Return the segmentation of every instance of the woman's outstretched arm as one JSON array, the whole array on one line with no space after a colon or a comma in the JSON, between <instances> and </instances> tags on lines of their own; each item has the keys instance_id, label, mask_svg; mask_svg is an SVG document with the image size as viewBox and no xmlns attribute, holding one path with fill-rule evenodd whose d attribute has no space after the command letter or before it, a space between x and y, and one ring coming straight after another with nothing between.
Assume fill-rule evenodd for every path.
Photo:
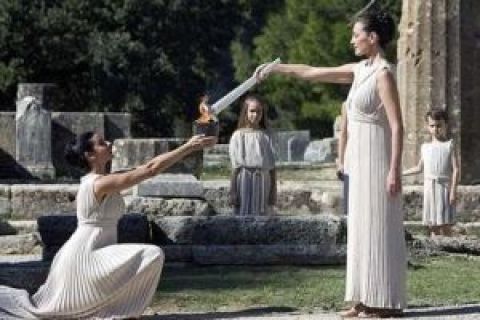
<instances>
[{"instance_id":1,"label":"woman's outstretched arm","mask_svg":"<svg viewBox=\"0 0 480 320\"><path fill-rule=\"evenodd\" d=\"M141 182L158 174L193 152L201 150L205 147L214 145L216 141L216 137L212 137L194 136L186 143L174 150L157 156L140 166L130 171L126 172L109 174L96 179L94 188L97 199L102 199L109 194L127 189Z\"/></svg>"},{"instance_id":2,"label":"woman's outstretched arm","mask_svg":"<svg viewBox=\"0 0 480 320\"><path fill-rule=\"evenodd\" d=\"M317 67L301 64L277 64L273 66L269 74L281 74L294 77L300 79L315 82L336 83L345 84L352 83L353 79L353 69L355 65L354 63L350 64L334 67ZM259 79L263 79L268 75L263 72L265 66L261 66L256 70L255 74Z\"/></svg>"}]
</instances>

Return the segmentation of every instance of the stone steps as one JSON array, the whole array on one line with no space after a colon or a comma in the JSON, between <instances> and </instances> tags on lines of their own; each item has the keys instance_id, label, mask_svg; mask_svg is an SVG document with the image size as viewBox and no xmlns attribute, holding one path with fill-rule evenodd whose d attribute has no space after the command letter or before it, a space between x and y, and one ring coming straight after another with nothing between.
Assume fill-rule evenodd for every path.
<instances>
[{"instance_id":1,"label":"stone steps","mask_svg":"<svg viewBox=\"0 0 480 320\"><path fill-rule=\"evenodd\" d=\"M28 240L36 243L35 237L39 237L37 220L9 220L7 221L0 222L0 242L5 236L5 243L15 243L13 240L17 239L19 243ZM457 222L453 227L452 231L454 236L460 236L464 235L469 236L478 236L480 239L480 222L473 222L469 223ZM423 225L421 221L405 221L404 224L407 231L414 235L427 235L426 227ZM149 215L150 219L154 219L156 215ZM189 216L185 217L178 217L182 219L186 218L190 218L193 216ZM15 237L6 237L8 236L17 236ZM208 216L212 217L212 215L204 215ZM278 216L282 218L282 215Z\"/></svg>"},{"instance_id":2,"label":"stone steps","mask_svg":"<svg viewBox=\"0 0 480 320\"><path fill-rule=\"evenodd\" d=\"M38 232L34 232L32 233L21 234L13 235L6 235L0 236L0 255L35 254L42 254L42 242L40 236Z\"/></svg>"},{"instance_id":3,"label":"stone steps","mask_svg":"<svg viewBox=\"0 0 480 320\"><path fill-rule=\"evenodd\" d=\"M69 184L17 185L0 185L0 217L6 218L10 217L16 220L24 220L35 219L43 215L62 214L75 214L75 204L74 199L78 185ZM343 211L342 206L343 202L342 185L339 181L304 181L280 180L278 184L278 199L276 209L276 213L287 215L331 213L340 215ZM133 193L129 195L132 205L128 208L129 212L148 213L159 215L211 215L216 213L227 214L232 211L228 204L230 182L224 179L220 180L201 181L204 190L202 197L197 198L153 197L132 199L136 196ZM480 222L480 186L459 186L458 190L457 213L457 222ZM404 186L403 197L404 211L408 221L417 221L421 220L423 200L423 186Z\"/></svg>"},{"instance_id":4,"label":"stone steps","mask_svg":"<svg viewBox=\"0 0 480 320\"><path fill-rule=\"evenodd\" d=\"M452 228L452 234L455 238L455 236L463 236L476 237L480 238L480 222L475 222L467 223L457 222ZM421 221L405 221L404 223L406 230L410 233L414 235L422 235L427 236L428 234L427 228L423 225Z\"/></svg>"},{"instance_id":5,"label":"stone steps","mask_svg":"<svg viewBox=\"0 0 480 320\"><path fill-rule=\"evenodd\" d=\"M35 254L13 255L4 256L0 255L0 285L10 286L15 288L26 289L31 294L35 292L45 281L50 267L50 262L42 261L41 255Z\"/></svg>"}]
</instances>

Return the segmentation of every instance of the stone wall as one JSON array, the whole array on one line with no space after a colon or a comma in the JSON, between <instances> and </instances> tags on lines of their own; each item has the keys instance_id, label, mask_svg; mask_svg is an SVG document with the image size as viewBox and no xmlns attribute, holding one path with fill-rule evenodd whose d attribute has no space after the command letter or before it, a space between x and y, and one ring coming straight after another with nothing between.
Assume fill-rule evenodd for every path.
<instances>
[{"instance_id":1,"label":"stone wall","mask_svg":"<svg viewBox=\"0 0 480 320\"><path fill-rule=\"evenodd\" d=\"M46 215L70 213L74 215L75 209L74 199L79 185L73 184L64 185L0 185L0 215L17 219L34 219ZM128 213L141 213L151 217L166 216L209 216L221 214L226 215L232 215L232 211L228 204L229 181L225 180L203 181L204 193L202 198L194 199L180 199L161 197L140 197L129 195L125 197ZM279 186L279 193L276 211L277 215L314 215L327 213L338 215L343 213L343 204L340 184L331 182L327 183L300 183L292 181L284 181ZM458 191L457 210L457 221L462 222L480 222L480 186L460 186ZM405 186L403 190L403 209L406 216L405 220L416 221L421 220L423 200L423 186Z\"/></svg>"},{"instance_id":2,"label":"stone wall","mask_svg":"<svg viewBox=\"0 0 480 320\"><path fill-rule=\"evenodd\" d=\"M75 135L79 134L86 131L92 130L104 135L107 139L112 141L116 139L130 137L130 131L131 115L127 113L63 112L52 112L51 115L52 128L51 133L51 139L52 161L55 168L57 177L70 177L77 178L81 176L83 172L68 165L63 157L65 144L74 139ZM23 178L27 175L16 162L16 144L15 133L16 129L15 120L15 112L0 112L0 179L17 178Z\"/></svg>"},{"instance_id":3,"label":"stone wall","mask_svg":"<svg viewBox=\"0 0 480 320\"><path fill-rule=\"evenodd\" d=\"M8 159L15 159L15 152L16 148L15 141L15 134L16 130L15 119L15 112L0 112L0 155L1 165Z\"/></svg>"},{"instance_id":4,"label":"stone wall","mask_svg":"<svg viewBox=\"0 0 480 320\"><path fill-rule=\"evenodd\" d=\"M53 162L59 176L80 177L84 172L76 168L70 167L63 157L65 145L74 139L76 135L80 134L87 131L94 131L105 136L106 140L113 141L116 139L130 137L130 128L131 116L127 113L106 113L72 112L52 112L52 142Z\"/></svg>"}]
</instances>

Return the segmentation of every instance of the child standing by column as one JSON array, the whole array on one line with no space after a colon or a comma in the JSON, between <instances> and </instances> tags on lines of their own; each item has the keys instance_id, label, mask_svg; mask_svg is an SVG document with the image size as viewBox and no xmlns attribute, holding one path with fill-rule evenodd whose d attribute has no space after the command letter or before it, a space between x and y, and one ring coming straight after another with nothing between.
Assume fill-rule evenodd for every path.
<instances>
[{"instance_id":1,"label":"child standing by column","mask_svg":"<svg viewBox=\"0 0 480 320\"><path fill-rule=\"evenodd\" d=\"M431 136L431 142L423 144L421 148L421 158L417 166L403 172L403 175L417 174L424 170L424 192L423 215L423 224L427 226L431 236L442 235L447 236L451 236L451 228L454 223L456 196L456 192L459 175L459 171L455 147L453 140L447 138L447 126L448 118L447 113L443 110L437 109L433 109L427 112L425 118L428 131Z\"/></svg>"},{"instance_id":2,"label":"child standing by column","mask_svg":"<svg viewBox=\"0 0 480 320\"><path fill-rule=\"evenodd\" d=\"M268 129L266 116L267 108L265 104L256 96L250 95L244 99L238 123L238 128L232 135L229 146L229 152L232 165L232 171L230 197L230 203L234 208L235 214L242 215L265 215L271 213L272 207L276 202L277 191L276 184L276 179L275 162L272 138Z\"/></svg>"}]
</instances>

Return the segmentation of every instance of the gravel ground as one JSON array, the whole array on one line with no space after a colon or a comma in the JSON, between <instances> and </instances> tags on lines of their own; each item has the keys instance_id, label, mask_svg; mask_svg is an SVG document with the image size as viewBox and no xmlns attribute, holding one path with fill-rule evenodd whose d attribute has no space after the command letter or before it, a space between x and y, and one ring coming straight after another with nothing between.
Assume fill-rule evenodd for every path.
<instances>
[{"instance_id":1,"label":"gravel ground","mask_svg":"<svg viewBox=\"0 0 480 320\"><path fill-rule=\"evenodd\" d=\"M333 313L323 313L301 314L293 312L282 312L273 308L267 308L265 309L258 309L246 310L235 312L216 312L201 314L160 314L152 315L153 311L147 312L151 315L147 315L141 319L148 320L216 320L284 320L328 320L341 319L341 317ZM405 316L400 319L420 319L443 320L448 320L452 319L459 320L469 320L480 319L480 304L473 305L425 308L419 308L409 309L405 311Z\"/></svg>"}]
</instances>

